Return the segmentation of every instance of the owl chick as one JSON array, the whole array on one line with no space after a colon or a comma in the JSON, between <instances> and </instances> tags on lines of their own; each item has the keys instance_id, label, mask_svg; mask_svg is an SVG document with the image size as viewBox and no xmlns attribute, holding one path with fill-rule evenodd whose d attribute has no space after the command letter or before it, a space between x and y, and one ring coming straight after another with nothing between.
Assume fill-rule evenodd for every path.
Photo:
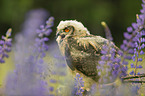
<instances>
[{"instance_id":1,"label":"owl chick","mask_svg":"<svg viewBox=\"0 0 145 96\"><path fill-rule=\"evenodd\" d=\"M91 35L89 31L83 25L83 24L75 20L68 20L64 21L61 21L57 27L56 37L57 37L56 41L57 41L59 48L62 54L65 58L65 59L70 71L74 74L79 73L83 78L87 87L92 85L93 83L98 82L98 81L100 77L98 74L97 66L101 56L101 51L102 47L105 43L103 42L108 42L110 41L106 39L99 36L97 36ZM112 43L111 41L111 46L115 48L118 48Z\"/></svg>"}]
</instances>

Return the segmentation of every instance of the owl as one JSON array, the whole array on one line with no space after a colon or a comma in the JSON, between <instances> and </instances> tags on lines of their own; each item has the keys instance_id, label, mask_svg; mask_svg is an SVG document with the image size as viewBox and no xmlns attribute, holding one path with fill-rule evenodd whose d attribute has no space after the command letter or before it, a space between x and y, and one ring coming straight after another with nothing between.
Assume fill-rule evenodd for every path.
<instances>
[{"instance_id":1,"label":"owl","mask_svg":"<svg viewBox=\"0 0 145 96\"><path fill-rule=\"evenodd\" d=\"M104 42L110 43L108 42L110 41L100 36L91 35L89 31L87 29L82 23L75 20L67 20L65 21L61 21L57 27L56 37L57 37L56 41L57 41L59 48L61 52L64 57L69 68L68 70L73 74L80 73L83 78L85 82L86 85L84 86L89 87L94 83L97 83L100 77L98 74L98 71L97 66L99 65L98 62L101 58L99 58L103 55L101 54L102 46L107 43ZM117 50L118 49L111 41L111 47L113 47Z\"/></svg>"}]
</instances>

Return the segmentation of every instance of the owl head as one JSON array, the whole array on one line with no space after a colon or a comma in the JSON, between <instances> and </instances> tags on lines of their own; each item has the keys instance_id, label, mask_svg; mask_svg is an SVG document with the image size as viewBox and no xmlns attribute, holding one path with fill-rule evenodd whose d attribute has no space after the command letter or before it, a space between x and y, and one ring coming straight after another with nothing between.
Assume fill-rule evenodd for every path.
<instances>
[{"instance_id":1,"label":"owl head","mask_svg":"<svg viewBox=\"0 0 145 96\"><path fill-rule=\"evenodd\" d=\"M85 36L90 34L91 33L87 30L88 29L84 27L82 23L75 20L68 20L64 21L61 21L57 27L56 38L57 36L57 41L63 40L64 39L68 37L75 36Z\"/></svg>"}]
</instances>

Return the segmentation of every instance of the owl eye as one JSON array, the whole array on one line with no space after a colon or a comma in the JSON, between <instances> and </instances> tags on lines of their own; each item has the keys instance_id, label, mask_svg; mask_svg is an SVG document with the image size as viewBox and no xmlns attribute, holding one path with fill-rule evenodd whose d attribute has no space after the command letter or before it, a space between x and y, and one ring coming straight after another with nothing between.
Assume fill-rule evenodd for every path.
<instances>
[{"instance_id":1,"label":"owl eye","mask_svg":"<svg viewBox=\"0 0 145 96\"><path fill-rule=\"evenodd\" d=\"M64 30L64 32L69 32L70 30L70 29L66 27Z\"/></svg>"}]
</instances>

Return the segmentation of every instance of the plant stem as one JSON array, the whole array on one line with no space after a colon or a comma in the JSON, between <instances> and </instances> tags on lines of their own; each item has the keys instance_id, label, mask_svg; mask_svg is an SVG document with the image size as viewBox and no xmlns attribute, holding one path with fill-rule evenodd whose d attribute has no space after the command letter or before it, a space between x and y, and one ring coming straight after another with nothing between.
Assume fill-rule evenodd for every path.
<instances>
[{"instance_id":1,"label":"plant stem","mask_svg":"<svg viewBox=\"0 0 145 96\"><path fill-rule=\"evenodd\" d=\"M136 58L135 70L135 74L133 75L136 75L137 71L137 67L139 54L139 50L141 46L140 47L141 43L141 40L139 40L139 47L137 52L138 56Z\"/></svg>"},{"instance_id":2,"label":"plant stem","mask_svg":"<svg viewBox=\"0 0 145 96\"><path fill-rule=\"evenodd\" d=\"M127 83L145 83L145 81L140 81L130 80L126 80L122 82Z\"/></svg>"}]
</instances>

